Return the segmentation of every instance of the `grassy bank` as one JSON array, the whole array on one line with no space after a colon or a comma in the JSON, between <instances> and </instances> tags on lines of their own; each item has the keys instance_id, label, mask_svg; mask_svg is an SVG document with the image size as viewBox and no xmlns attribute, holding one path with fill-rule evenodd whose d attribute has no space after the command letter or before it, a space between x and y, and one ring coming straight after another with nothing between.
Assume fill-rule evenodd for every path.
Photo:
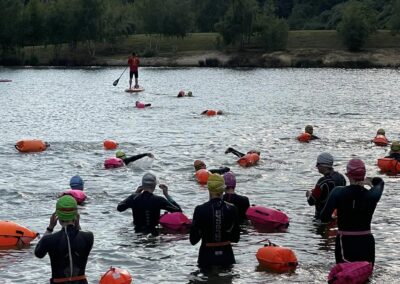
<instances>
[{"instance_id":1,"label":"grassy bank","mask_svg":"<svg viewBox=\"0 0 400 284\"><path fill-rule=\"evenodd\" d=\"M61 45L56 56L54 46L26 47L20 52L19 59L22 64L31 65L114 65L125 64L126 57L134 50L144 59L144 64L153 66L164 65L192 66L197 64L201 54L217 57L226 56L236 56L238 52L237 48L224 46L217 33L194 33L182 39L178 38L168 38L159 36L141 35L134 35L120 39L113 43L96 43L96 53L91 58L84 43L80 43L74 51L67 45ZM296 57L300 54L304 57L309 56L311 61L317 53L321 56L330 53L346 54L347 61L352 57L357 58L364 53L347 53L338 36L336 31L316 30L289 31L287 49L283 53L287 57ZM400 36L392 36L389 31L378 31L370 37L365 47L365 51L371 53L378 52L382 55L382 50L400 49ZM257 39L255 38L241 54L250 59L243 63L237 62L231 65L227 59L225 65L239 66L244 65L262 66L265 57L278 56L282 57L282 52L266 53ZM286 57L284 65L293 66L292 59L288 64ZM188 58L193 56L192 60L179 60L179 58ZM316 65L320 64L317 59ZM272 64L266 64L267 67Z\"/></svg>"}]
</instances>

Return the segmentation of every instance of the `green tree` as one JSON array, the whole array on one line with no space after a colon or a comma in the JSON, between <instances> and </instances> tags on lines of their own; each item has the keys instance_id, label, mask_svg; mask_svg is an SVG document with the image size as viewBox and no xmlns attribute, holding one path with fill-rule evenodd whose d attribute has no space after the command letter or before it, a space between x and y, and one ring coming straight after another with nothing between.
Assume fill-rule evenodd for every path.
<instances>
[{"instance_id":1,"label":"green tree","mask_svg":"<svg viewBox=\"0 0 400 284\"><path fill-rule=\"evenodd\" d=\"M258 29L261 37L262 43L265 49L269 51L282 50L286 48L288 36L289 28L287 21L283 19L278 18L274 13L274 6L266 6L261 14L258 19L259 25Z\"/></svg>"},{"instance_id":2,"label":"green tree","mask_svg":"<svg viewBox=\"0 0 400 284\"><path fill-rule=\"evenodd\" d=\"M370 34L376 31L376 12L372 10L368 7L362 3L358 1L350 1L345 7L342 15L342 19L337 28L340 37L342 38L343 42L349 50L354 51L360 50L364 45Z\"/></svg>"},{"instance_id":3,"label":"green tree","mask_svg":"<svg viewBox=\"0 0 400 284\"><path fill-rule=\"evenodd\" d=\"M13 51L16 46L18 45L19 41L18 35L21 27L22 13L22 9L23 7L21 1L13 0L0 0L0 43L2 51L3 56L8 52Z\"/></svg>"},{"instance_id":4,"label":"green tree","mask_svg":"<svg viewBox=\"0 0 400 284\"><path fill-rule=\"evenodd\" d=\"M210 32L215 31L215 25L222 19L226 12L229 6L229 1L223 0L193 0L193 6L195 17L195 21L199 31L202 32Z\"/></svg>"},{"instance_id":5,"label":"green tree","mask_svg":"<svg viewBox=\"0 0 400 284\"><path fill-rule=\"evenodd\" d=\"M39 45L44 42L47 30L46 31L45 20L46 16L45 12L44 5L40 0L30 0L23 10L23 43L33 46Z\"/></svg>"},{"instance_id":6,"label":"green tree","mask_svg":"<svg viewBox=\"0 0 400 284\"><path fill-rule=\"evenodd\" d=\"M258 3L254 0L233 0L224 17L220 22L216 24L216 29L221 35L223 39L226 44L234 44L239 41L240 45L240 49L243 49L245 42L249 40L253 33L256 21L257 13L259 12L259 8Z\"/></svg>"},{"instance_id":7,"label":"green tree","mask_svg":"<svg viewBox=\"0 0 400 284\"><path fill-rule=\"evenodd\" d=\"M395 0L392 7L391 14L390 18L389 23L391 30L392 34L398 34L400 31L400 0Z\"/></svg>"}]
</instances>

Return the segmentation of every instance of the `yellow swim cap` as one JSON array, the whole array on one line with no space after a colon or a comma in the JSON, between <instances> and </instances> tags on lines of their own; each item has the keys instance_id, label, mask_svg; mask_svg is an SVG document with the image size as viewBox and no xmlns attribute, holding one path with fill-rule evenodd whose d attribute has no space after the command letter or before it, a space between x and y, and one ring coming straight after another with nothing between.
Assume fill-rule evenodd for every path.
<instances>
[{"instance_id":1,"label":"yellow swim cap","mask_svg":"<svg viewBox=\"0 0 400 284\"><path fill-rule=\"evenodd\" d=\"M377 134L378 135L385 135L385 130L383 128L379 128L381 129L378 129Z\"/></svg>"},{"instance_id":2,"label":"yellow swim cap","mask_svg":"<svg viewBox=\"0 0 400 284\"><path fill-rule=\"evenodd\" d=\"M400 142L396 140L393 140L392 144L391 145L391 150L394 151L400 151Z\"/></svg>"},{"instance_id":3,"label":"yellow swim cap","mask_svg":"<svg viewBox=\"0 0 400 284\"><path fill-rule=\"evenodd\" d=\"M210 192L217 193L223 193L225 188L225 184L223 176L222 176L218 174L211 174L208 179L207 184L208 189Z\"/></svg>"}]
</instances>

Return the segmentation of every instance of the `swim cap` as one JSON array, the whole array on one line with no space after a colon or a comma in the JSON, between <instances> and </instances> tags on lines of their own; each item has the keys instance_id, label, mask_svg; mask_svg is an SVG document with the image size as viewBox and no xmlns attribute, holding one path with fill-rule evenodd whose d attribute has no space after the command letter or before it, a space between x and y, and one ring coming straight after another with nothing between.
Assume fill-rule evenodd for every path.
<instances>
[{"instance_id":1,"label":"swim cap","mask_svg":"<svg viewBox=\"0 0 400 284\"><path fill-rule=\"evenodd\" d=\"M208 190L213 193L223 193L225 188L225 184L224 179L221 175L217 174L211 174L208 179L207 184Z\"/></svg>"},{"instance_id":2,"label":"swim cap","mask_svg":"<svg viewBox=\"0 0 400 284\"><path fill-rule=\"evenodd\" d=\"M192 91L189 91L187 95L190 97L192 97L193 93L192 95Z\"/></svg>"},{"instance_id":3,"label":"swim cap","mask_svg":"<svg viewBox=\"0 0 400 284\"><path fill-rule=\"evenodd\" d=\"M308 124L305 128L305 132L311 134L313 134L313 126L309 125Z\"/></svg>"},{"instance_id":4,"label":"swim cap","mask_svg":"<svg viewBox=\"0 0 400 284\"><path fill-rule=\"evenodd\" d=\"M366 170L365 165L363 161L359 159L353 159L349 161L347 165L347 171L346 175L350 178L354 179L356 181L363 181L365 177L366 173Z\"/></svg>"},{"instance_id":5,"label":"swim cap","mask_svg":"<svg viewBox=\"0 0 400 284\"><path fill-rule=\"evenodd\" d=\"M385 130L383 128L379 128L381 129L378 129L377 134L378 135L385 135Z\"/></svg>"},{"instance_id":6,"label":"swim cap","mask_svg":"<svg viewBox=\"0 0 400 284\"><path fill-rule=\"evenodd\" d=\"M228 172L223 175L224 179L225 185L227 188L235 188L236 186L236 179L234 174L232 174L234 173L230 171Z\"/></svg>"},{"instance_id":7,"label":"swim cap","mask_svg":"<svg viewBox=\"0 0 400 284\"><path fill-rule=\"evenodd\" d=\"M76 189L83 190L84 188L84 182L82 178L78 175L73 176L70 180L70 186L72 189Z\"/></svg>"},{"instance_id":8,"label":"swim cap","mask_svg":"<svg viewBox=\"0 0 400 284\"><path fill-rule=\"evenodd\" d=\"M195 160L194 163L194 167L196 171L197 171L201 169L205 169L206 167L205 163L203 161L199 160Z\"/></svg>"},{"instance_id":9,"label":"swim cap","mask_svg":"<svg viewBox=\"0 0 400 284\"><path fill-rule=\"evenodd\" d=\"M77 211L77 203L75 199L71 196L69 195L65 195L58 199L58 200L56 204L56 213L60 221L71 221L75 220L76 217L78 212Z\"/></svg>"},{"instance_id":10,"label":"swim cap","mask_svg":"<svg viewBox=\"0 0 400 284\"><path fill-rule=\"evenodd\" d=\"M333 165L334 160L333 156L330 153L324 152L317 157L317 165L315 166L321 165L329 167L332 167Z\"/></svg>"},{"instance_id":11,"label":"swim cap","mask_svg":"<svg viewBox=\"0 0 400 284\"><path fill-rule=\"evenodd\" d=\"M123 151L119 150L116 152L116 157L121 159L125 158L126 155Z\"/></svg>"},{"instance_id":12,"label":"swim cap","mask_svg":"<svg viewBox=\"0 0 400 284\"><path fill-rule=\"evenodd\" d=\"M400 151L400 142L396 140L393 140L391 146L391 150L394 151Z\"/></svg>"},{"instance_id":13,"label":"swim cap","mask_svg":"<svg viewBox=\"0 0 400 284\"><path fill-rule=\"evenodd\" d=\"M142 186L145 187L154 189L156 185L156 176L150 173L146 173L142 178Z\"/></svg>"}]
</instances>

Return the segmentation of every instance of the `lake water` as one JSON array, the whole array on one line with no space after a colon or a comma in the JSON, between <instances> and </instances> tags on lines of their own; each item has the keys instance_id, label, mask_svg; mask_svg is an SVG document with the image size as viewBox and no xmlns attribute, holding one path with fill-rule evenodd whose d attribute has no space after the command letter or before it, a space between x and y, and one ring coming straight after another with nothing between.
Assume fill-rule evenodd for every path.
<instances>
[{"instance_id":1,"label":"lake water","mask_svg":"<svg viewBox=\"0 0 400 284\"><path fill-rule=\"evenodd\" d=\"M335 168L343 173L348 160L355 157L363 159L367 166L367 176L383 176L386 183L385 191L374 215L372 227L376 241L376 262L372 283L397 283L400 275L400 235L399 178L380 175L376 166L377 158L384 156L388 149L374 146L370 142L378 128L384 128L389 139L399 139L399 88L400 74L399 70L274 69L140 68L140 83L147 90L138 94L126 94L128 75L124 74L117 87L111 85L124 69L118 68L91 68L81 69L0 69L0 79L12 79L13 83L0 83L0 196L0 219L14 221L44 234L59 192L68 189L70 177L79 173L84 179L88 202L80 208L82 229L94 232L95 241L87 267L88 282L97 283L101 276L111 265L129 270L135 283L240 283L324 283L334 262L334 233L321 233L312 221L314 209L306 203L305 191L312 188L320 176L314 166L318 154L327 150L335 156ZM251 203L281 209L289 215L291 222L287 233L260 233L250 225L245 226L240 242L233 247L237 262L231 270L209 275L200 274L196 264L199 245L191 246L187 234L162 234L156 238L134 233L131 212L117 213L116 206L138 186L144 173L149 170L169 186L170 194L182 207L186 215L191 218L195 206L208 200L208 191L194 181L192 164L195 159L203 159L210 168L229 166L238 177L237 192L248 196ZM51 275L49 258L39 259L32 254L37 240L26 250L0 250L0 283L46 283ZM255 255L266 238L277 244L294 249L300 265L294 273L277 275L260 270ZM155 161L145 158L128 167L112 170L103 170L103 160L114 155L115 151L105 151L102 146L103 139L115 139L128 155L152 151ZM234 155L223 154L228 145L241 150L260 149L261 162L253 168L239 168ZM20 154L14 148L15 142L24 138L38 138L49 142L51 146L47 151L37 154ZM314 133L323 139L302 145L294 139L308 123L314 125ZM214 117L200 116L204 109L222 109L226 115ZM134 106L136 100L153 103L151 108L137 110ZM175 98L180 89L193 92L194 97Z\"/></svg>"}]
</instances>

